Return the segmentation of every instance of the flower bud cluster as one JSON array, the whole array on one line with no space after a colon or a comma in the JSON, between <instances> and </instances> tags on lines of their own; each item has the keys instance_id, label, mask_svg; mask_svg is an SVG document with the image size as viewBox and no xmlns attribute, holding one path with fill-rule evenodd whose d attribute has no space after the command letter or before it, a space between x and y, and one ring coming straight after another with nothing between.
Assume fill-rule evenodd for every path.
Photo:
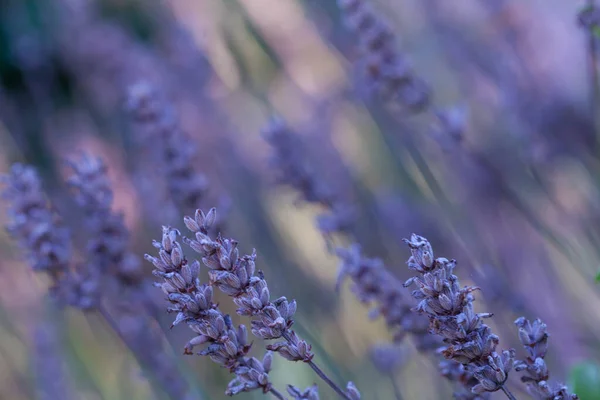
<instances>
[{"instance_id":1,"label":"flower bud cluster","mask_svg":"<svg viewBox=\"0 0 600 400\"><path fill-rule=\"evenodd\" d=\"M168 227L163 227L162 239L153 243L158 251L158 257L148 255L144 257L155 266L153 274L162 280L155 285L160 287L170 304L168 311L176 314L173 326L184 321L196 335L186 345L184 350L185 354L193 354L194 346L207 345L197 354L207 356L213 361L230 370L236 377L228 385L227 394L232 395L261 388L267 394L272 388L268 375L271 368L272 355L268 351L262 361L247 356L251 346L248 340L247 328L243 325L234 326L229 316L222 313L213 301L213 286L201 283L199 277L200 263L196 261L189 263L178 240L179 231ZM199 224L207 230L214 220L213 216L203 216Z\"/></svg>"},{"instance_id":2,"label":"flower bud cluster","mask_svg":"<svg viewBox=\"0 0 600 400\"><path fill-rule=\"evenodd\" d=\"M539 318L532 322L523 317L521 317L514 321L519 330L519 337L528 356L523 360L516 360L515 367L515 371L524 371L524 375L521 379L527 386L529 392L534 398L544 400L574 400L579 399L577 395L569 393L567 387L563 385L552 385L548 382L549 378L549 371L544 359L547 351L549 334L547 332L547 326Z\"/></svg>"},{"instance_id":3,"label":"flower bud cluster","mask_svg":"<svg viewBox=\"0 0 600 400\"><path fill-rule=\"evenodd\" d=\"M283 341L266 347L278 353L288 360L310 362L314 356L308 343L301 339L290 329L293 323L293 319L297 306L295 300L289 302L284 296L272 301L268 285L261 271L256 271L255 261L256 253L240 256L237 242L232 239L225 239L219 236L214 240L208 235L209 229L216 218L216 209L212 208L207 214L198 209L193 217L185 217L184 221L188 229L194 233L194 239L183 239L191 248L202 256L202 262L208 267L211 284L232 298L234 302L238 307L237 311L238 315L257 317L251 321L251 330L254 335L266 340L284 338Z\"/></svg>"},{"instance_id":4,"label":"flower bud cluster","mask_svg":"<svg viewBox=\"0 0 600 400\"><path fill-rule=\"evenodd\" d=\"M496 348L499 342L499 337L492 333L490 327L482 322L484 318L490 318L492 313L474 313L472 292L479 288L469 286L461 288L457 276L452 274L457 262L443 258L435 259L431 244L423 237L413 234L410 240L405 240L411 250L412 254L407 263L409 268L419 274L406 282L405 286L415 285L419 288L411 293L419 302L414 310L429 317L431 333L441 336L446 346L442 352L445 358L462 364L468 372L472 373L478 382L471 390L475 393L492 392L502 389L512 368L514 359L514 349L507 350L497 353Z\"/></svg>"}]
</instances>

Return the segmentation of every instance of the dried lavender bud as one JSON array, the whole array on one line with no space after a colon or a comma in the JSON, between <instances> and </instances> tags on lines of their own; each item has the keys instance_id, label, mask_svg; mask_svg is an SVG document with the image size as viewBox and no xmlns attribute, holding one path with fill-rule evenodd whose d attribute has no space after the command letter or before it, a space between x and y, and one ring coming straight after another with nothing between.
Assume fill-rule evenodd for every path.
<instances>
[{"instance_id":1,"label":"dried lavender bud","mask_svg":"<svg viewBox=\"0 0 600 400\"><path fill-rule=\"evenodd\" d=\"M467 370L463 364L450 360L442 360L439 365L439 369L442 375L449 380L456 383L453 394L453 398L456 400L487 400L491 397L489 392L477 393L473 393L472 388L478 384L478 380L474 377L473 373Z\"/></svg>"},{"instance_id":2,"label":"dried lavender bud","mask_svg":"<svg viewBox=\"0 0 600 400\"><path fill-rule=\"evenodd\" d=\"M551 385L548 383L549 377L549 372L544 359L547 351L547 343L549 336L547 332L547 326L539 318L531 322L522 316L515 321L515 325L519 328L519 338L527 353L527 358L524 360L516 360L515 365L515 371L524 371L525 375L520 378L527 386L528 391L535 399L550 400L574 400L579 399L577 395L569 393L567 387L563 385Z\"/></svg>"},{"instance_id":3,"label":"dried lavender bud","mask_svg":"<svg viewBox=\"0 0 600 400\"><path fill-rule=\"evenodd\" d=\"M246 327L242 325L235 327L228 315L223 314L212 300L213 292L212 286L200 282L198 275L201 264L197 261L189 263L178 240L180 234L177 230L164 226L162 239L153 243L158 251L159 257L145 256L155 267L153 274L162 280L156 283L167 296L170 306L167 311L177 314L172 326L185 322L196 335L185 345L184 354L193 354L193 348L201 345L205 347L197 354L207 356L214 362L226 368L237 376L229 384L225 394L232 395L259 389L266 393L274 390L268 376L271 367L272 357L268 352L262 361L247 356L251 346L248 342ZM207 236L201 231L208 230L215 219L216 212L212 210L207 213L197 213L193 224L187 219L188 223L201 235ZM235 255L235 250L230 248L227 253L230 258ZM211 247L207 239L203 239L201 246Z\"/></svg>"},{"instance_id":4,"label":"dried lavender bud","mask_svg":"<svg viewBox=\"0 0 600 400\"><path fill-rule=\"evenodd\" d=\"M361 396L360 393L352 382L348 382L347 387L346 386L348 396L350 400L360 400Z\"/></svg>"},{"instance_id":5,"label":"dried lavender bud","mask_svg":"<svg viewBox=\"0 0 600 400\"><path fill-rule=\"evenodd\" d=\"M268 349L276 352L290 361L302 361L308 363L312 369L344 399L350 400L356 390L345 392L329 379L312 360L314 356L310 344L303 340L291 329L297 306L295 300L289 301L283 296L271 302L268 285L261 271L256 272L256 251L249 255L240 256L237 241L219 236L213 240L208 233L208 229L216 217L216 209L212 208L207 214L197 209L194 220L191 224L191 217L186 218L187 226L195 235L195 239L186 238L184 242L201 255L202 261L209 269L208 273L211 284L232 298L237 307L237 314L253 317L251 324L253 335L263 339L273 339L284 338L284 341L267 346ZM156 258L152 262L165 268ZM170 269L168 260L165 267ZM168 233L162 237L170 237Z\"/></svg>"},{"instance_id":6,"label":"dried lavender bud","mask_svg":"<svg viewBox=\"0 0 600 400\"><path fill-rule=\"evenodd\" d=\"M308 388L303 391L296 387L291 385L289 385L287 389L288 392L293 399L298 400L319 400L318 387L314 385Z\"/></svg>"},{"instance_id":7,"label":"dried lavender bud","mask_svg":"<svg viewBox=\"0 0 600 400\"><path fill-rule=\"evenodd\" d=\"M311 345L299 338L295 332L291 331L289 335L289 341L275 343L267 346L267 349L277 352L286 359L292 361L302 361L307 362L311 361L314 355L311 351Z\"/></svg>"},{"instance_id":8,"label":"dried lavender bud","mask_svg":"<svg viewBox=\"0 0 600 400\"><path fill-rule=\"evenodd\" d=\"M212 208L207 214L198 209L192 223L192 217L186 218L188 228L195 234L195 239L184 238L184 242L201 255L202 261L209 269L208 273L212 285L233 298L234 303L238 306L237 314L257 317L252 322L252 330L253 334L263 339L275 339L283 337L287 333L291 334L289 341L295 337L290 329L296 309L295 301L289 302L284 296L272 302L267 282L260 273L256 274L255 260L256 254L240 256L237 241L230 239L225 239L220 236L213 240L208 235L208 230L216 217L216 209ZM313 356L305 342L300 340L297 344L287 344L294 347L301 344L302 348L293 348L293 353L302 354L303 360L308 362ZM278 347L276 351L282 353L288 350L288 346Z\"/></svg>"},{"instance_id":9,"label":"dried lavender bud","mask_svg":"<svg viewBox=\"0 0 600 400\"><path fill-rule=\"evenodd\" d=\"M362 57L361 64L363 68L366 81L371 93L382 98L387 101L394 101L415 112L423 111L429 103L430 91L426 83L414 74L405 57L398 52L395 36L387 24L372 8L367 0L338 0L338 5L344 17L347 26L358 38Z\"/></svg>"},{"instance_id":10,"label":"dried lavender bud","mask_svg":"<svg viewBox=\"0 0 600 400\"><path fill-rule=\"evenodd\" d=\"M496 348L500 339L491 332L490 328L482 322L484 318L492 317L490 313L474 313L473 308L473 297L471 293L479 288L469 286L461 288L458 279L453 273L457 261L441 258L433 259L433 250L426 238L413 234L410 240L405 240L412 254L407 263L410 269L420 274L408 280L404 286L415 284L419 288L411 293L419 302L414 310L429 317L431 333L441 336L446 346L442 352L444 357L464 365L466 371L473 374L478 382L472 389L475 394L500 390L507 391L504 385L513 366L514 354L513 349L497 353Z\"/></svg>"}]
</instances>

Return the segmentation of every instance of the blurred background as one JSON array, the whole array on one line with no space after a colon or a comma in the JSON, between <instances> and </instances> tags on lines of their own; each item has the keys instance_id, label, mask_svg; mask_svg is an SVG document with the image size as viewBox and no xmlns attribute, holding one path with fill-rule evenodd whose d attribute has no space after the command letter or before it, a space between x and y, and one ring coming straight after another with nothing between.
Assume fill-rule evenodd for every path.
<instances>
[{"instance_id":1,"label":"blurred background","mask_svg":"<svg viewBox=\"0 0 600 400\"><path fill-rule=\"evenodd\" d=\"M194 168L209 179L209 195L202 208L227 204L225 236L237 238L244 253L257 249L257 266L265 272L272 294L298 300L297 331L313 344L316 358L337 382L354 381L365 399L394 399L393 380L407 399L448 399L452 391L428 358L417 353L409 339L402 344L400 365L390 377L378 372L371 361L372 347L392 340L382 319L373 320L346 285L335 292L338 259L330 254L314 222L321 208L303 203L292 189L275 184L276 170L267 162L272 151L260 133L272 114L279 114L293 127L318 175L358 209L356 236L367 255L381 258L402 281L411 276L404 262L410 254L401 240L414 232L430 239L437 256L457 259L460 283L478 285L476 309L495 313L489 324L501 338L500 348L515 347L522 356L514 321L518 316L543 319L551 334L548 359L553 379L570 384L582 399L600 399L600 317L600 295L594 279L600 268L600 134L596 64L596 24L581 22L587 2L551 0L507 1L371 0L374 9L384 17L397 38L397 49L431 89L427 112L415 112L374 101L361 68L361 55L356 34L346 27L335 0L0 0L0 172L7 172L13 162L25 162L38 168L49 196L76 236L85 236L85 227L65 190L65 160L83 151L105 159L115 193L115 209L122 211L131 234L132 251L141 256L152 251L151 241L160 237L162 224L181 227L181 217L156 175L152 140L140 133L127 110L127 88L140 82L151 83L172 106L183 130L195 146ZM33 272L7 233L0 232L0 399L53 398L40 396L36 383L48 351L62 363L74 399L167 399L101 316L73 309L49 310L46 277ZM161 312L154 321L186 381L202 399L222 399L230 375L206 358L181 355L191 332L183 325L170 330L171 316ZM276 357L271 375L276 386L309 386L318 379L310 369ZM148 286L161 311L165 306L161 292L151 287L151 264L144 263ZM527 398L515 373L510 381L517 398ZM231 300L219 298L222 309L235 314ZM319 385L322 399L336 398L327 386ZM239 398L262 398L262 393L242 393ZM255 342L255 353L262 354L263 345ZM341 234L335 244L349 243Z\"/></svg>"}]
</instances>

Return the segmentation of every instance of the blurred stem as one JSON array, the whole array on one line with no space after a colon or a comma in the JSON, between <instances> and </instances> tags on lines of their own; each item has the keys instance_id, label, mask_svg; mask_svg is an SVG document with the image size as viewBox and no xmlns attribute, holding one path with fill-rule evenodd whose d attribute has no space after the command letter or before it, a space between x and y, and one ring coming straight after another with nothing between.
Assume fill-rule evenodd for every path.
<instances>
[{"instance_id":1,"label":"blurred stem","mask_svg":"<svg viewBox=\"0 0 600 400\"><path fill-rule=\"evenodd\" d=\"M124 334L121 328L117 322L112 316L104 305L99 304L97 308L98 313L103 317L110 327L121 340L125 346L129 349L142 368L148 370L152 375L153 379L148 379L151 386L155 388L155 394L162 392L167 392L167 397L174 399L178 398L176 394L170 392L167 387L162 387L156 380L152 368L135 349L135 348L132 344L132 340Z\"/></svg>"},{"instance_id":2,"label":"blurred stem","mask_svg":"<svg viewBox=\"0 0 600 400\"><path fill-rule=\"evenodd\" d=\"M396 400L403 400L403 398L400 389L396 380L394 376L390 374L390 380L391 380Z\"/></svg>"}]
</instances>

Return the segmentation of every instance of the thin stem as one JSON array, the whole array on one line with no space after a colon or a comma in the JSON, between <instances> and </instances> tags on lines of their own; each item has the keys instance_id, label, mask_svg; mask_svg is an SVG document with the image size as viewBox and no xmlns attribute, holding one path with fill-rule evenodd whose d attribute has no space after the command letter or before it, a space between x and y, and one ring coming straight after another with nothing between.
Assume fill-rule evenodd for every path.
<instances>
[{"instance_id":1,"label":"thin stem","mask_svg":"<svg viewBox=\"0 0 600 400\"><path fill-rule=\"evenodd\" d=\"M517 400L515 396L503 385L501 388L502 390L510 400Z\"/></svg>"},{"instance_id":2,"label":"thin stem","mask_svg":"<svg viewBox=\"0 0 600 400\"><path fill-rule=\"evenodd\" d=\"M390 380L391 380L396 400L403 400L403 398L400 389L396 380L394 376L390 374Z\"/></svg>"},{"instance_id":3,"label":"thin stem","mask_svg":"<svg viewBox=\"0 0 600 400\"><path fill-rule=\"evenodd\" d=\"M285 400L285 397L276 389L275 388L271 388L269 391L273 396L280 400Z\"/></svg>"},{"instance_id":4,"label":"thin stem","mask_svg":"<svg viewBox=\"0 0 600 400\"><path fill-rule=\"evenodd\" d=\"M317 374L321 379L325 382L341 397L346 400L351 400L351 398L338 386L312 361L309 361L308 364ZM286 331L282 336L289 342L287 343L292 343L291 339Z\"/></svg>"},{"instance_id":5,"label":"thin stem","mask_svg":"<svg viewBox=\"0 0 600 400\"><path fill-rule=\"evenodd\" d=\"M98 312L104 319L115 333L122 341L125 345L129 347L130 341L123 333L119 325L115 320L109 313L105 306L100 303L97 307Z\"/></svg>"},{"instance_id":6,"label":"thin stem","mask_svg":"<svg viewBox=\"0 0 600 400\"><path fill-rule=\"evenodd\" d=\"M349 396L338 386L313 362L309 360L308 364L317 374L320 378L324 381L341 397L346 400L351 400Z\"/></svg>"}]
</instances>

